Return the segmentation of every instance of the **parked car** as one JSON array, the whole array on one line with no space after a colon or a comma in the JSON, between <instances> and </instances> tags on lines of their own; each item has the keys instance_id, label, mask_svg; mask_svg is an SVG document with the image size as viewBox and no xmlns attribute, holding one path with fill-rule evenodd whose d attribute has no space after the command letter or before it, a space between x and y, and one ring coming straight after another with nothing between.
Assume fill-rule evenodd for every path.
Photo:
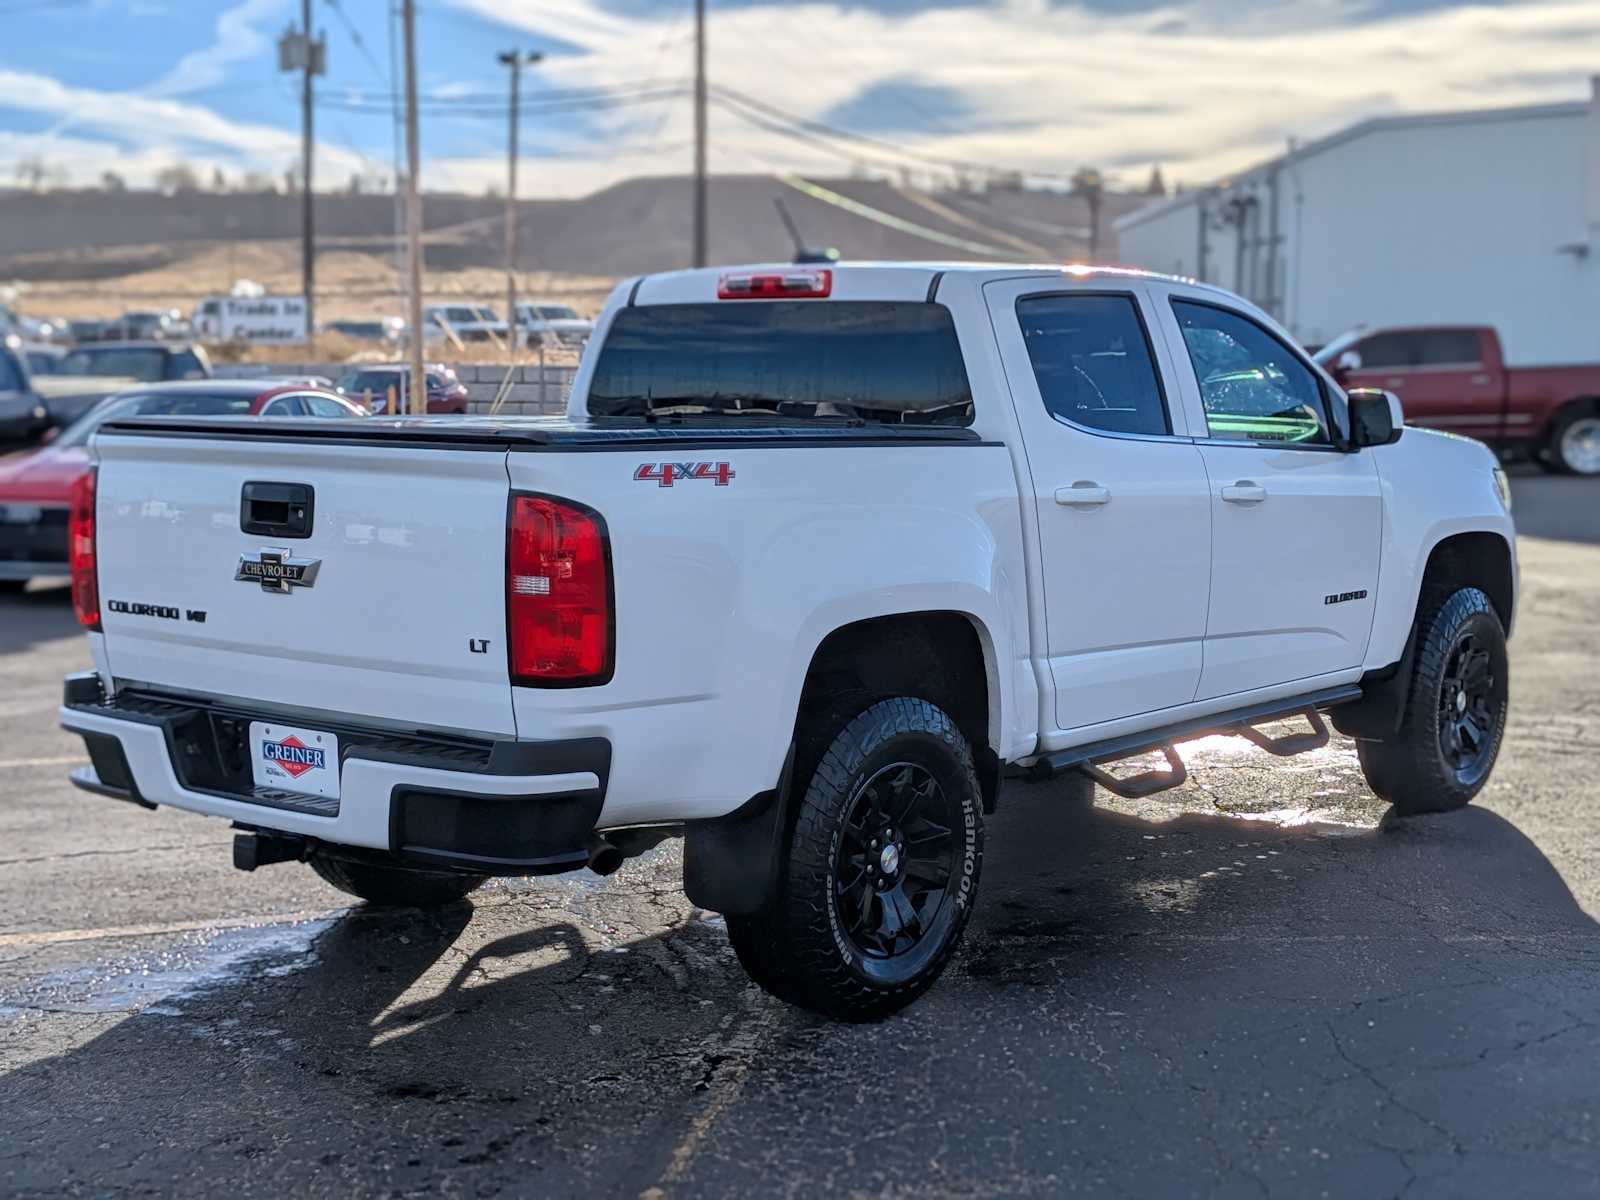
<instances>
[{"instance_id":1,"label":"parked car","mask_svg":"<svg viewBox=\"0 0 1600 1200\"><path fill-rule=\"evenodd\" d=\"M177 382L136 387L104 400L40 448L0 458L0 591L22 589L31 578L69 574L68 510L74 485L89 471L88 440L107 421L130 416L238 416L295 417L315 419L365 417L365 411L336 394L277 379L266 380Z\"/></svg>"},{"instance_id":2,"label":"parked car","mask_svg":"<svg viewBox=\"0 0 1600 1200\"><path fill-rule=\"evenodd\" d=\"M1345 387L1383 387L1402 396L1410 423L1474 437L1513 457L1532 457L1548 469L1573 474L1600 475L1600 363L1558 366L1508 367L1496 329L1486 326L1420 326L1352 330L1318 351L1316 358Z\"/></svg>"},{"instance_id":3,"label":"parked car","mask_svg":"<svg viewBox=\"0 0 1600 1200\"><path fill-rule=\"evenodd\" d=\"M388 317L372 319L344 319L327 322L322 327L323 331L358 341L377 343L390 347L397 347L403 339L404 323L399 318Z\"/></svg>"},{"instance_id":4,"label":"parked car","mask_svg":"<svg viewBox=\"0 0 1600 1200\"><path fill-rule=\"evenodd\" d=\"M401 413L407 409L410 384L410 368L402 363L354 367L337 381L336 388L339 393L366 406L374 413L387 412L393 396L394 412ZM452 367L436 363L426 366L427 408L428 414L465 414L468 410L469 392Z\"/></svg>"},{"instance_id":5,"label":"parked car","mask_svg":"<svg viewBox=\"0 0 1600 1200\"><path fill-rule=\"evenodd\" d=\"M75 347L60 360L56 373L36 380L35 388L44 398L53 424L60 427L70 424L100 401L135 384L210 377L213 369L202 347L186 342L104 342Z\"/></svg>"},{"instance_id":6,"label":"parked car","mask_svg":"<svg viewBox=\"0 0 1600 1200\"><path fill-rule=\"evenodd\" d=\"M1404 426L1393 394L1340 390L1263 311L1217 288L1139 272L950 264L684 271L626 281L609 300L564 421L383 421L333 442L301 429L194 420L173 431L117 421L97 439L98 471L76 494L74 596L100 669L67 680L61 722L85 736L93 762L73 774L84 789L234 821L237 865L306 861L335 887L378 903L444 905L491 876L611 869L681 831L685 889L695 906L722 913L739 962L769 992L839 1019L876 1019L913 1001L949 963L979 892L985 823L1008 775L1084 774L1125 797L1140 798L1187 778L1175 740L1227 731L1284 756L1327 744L1324 710L1356 743L1367 781L1403 815L1464 806L1488 780L1503 737L1517 564L1504 473L1482 445ZM1112 773L1105 765L1155 749L1169 770ZM1296 714L1310 730L1271 735L1259 723Z\"/></svg>"},{"instance_id":7,"label":"parked car","mask_svg":"<svg viewBox=\"0 0 1600 1200\"><path fill-rule=\"evenodd\" d=\"M21 342L20 352L27 365L30 372L34 377L58 374L60 370L60 365L67 352L65 347L51 343L31 342Z\"/></svg>"},{"instance_id":8,"label":"parked car","mask_svg":"<svg viewBox=\"0 0 1600 1200\"><path fill-rule=\"evenodd\" d=\"M517 307L517 324L521 342L531 347L542 343L549 348L566 348L581 350L594 332L594 322L580 318L574 309L566 305L537 302L518 302Z\"/></svg>"},{"instance_id":9,"label":"parked car","mask_svg":"<svg viewBox=\"0 0 1600 1200\"><path fill-rule=\"evenodd\" d=\"M134 341L187 339L192 335L193 328L190 322L176 309L162 310L136 310L127 312L109 324L105 335L111 339Z\"/></svg>"},{"instance_id":10,"label":"parked car","mask_svg":"<svg viewBox=\"0 0 1600 1200\"><path fill-rule=\"evenodd\" d=\"M0 337L0 443L27 442L42 432L50 425L50 414L45 402L37 393L22 342L14 338Z\"/></svg>"},{"instance_id":11,"label":"parked car","mask_svg":"<svg viewBox=\"0 0 1600 1200\"><path fill-rule=\"evenodd\" d=\"M423 313L424 343L444 340L463 343L494 343L504 346L508 332L507 326L490 307L483 305L456 303L424 306Z\"/></svg>"},{"instance_id":12,"label":"parked car","mask_svg":"<svg viewBox=\"0 0 1600 1200\"><path fill-rule=\"evenodd\" d=\"M97 319L75 319L68 322L66 331L67 341L77 344L107 340L110 322Z\"/></svg>"}]
</instances>

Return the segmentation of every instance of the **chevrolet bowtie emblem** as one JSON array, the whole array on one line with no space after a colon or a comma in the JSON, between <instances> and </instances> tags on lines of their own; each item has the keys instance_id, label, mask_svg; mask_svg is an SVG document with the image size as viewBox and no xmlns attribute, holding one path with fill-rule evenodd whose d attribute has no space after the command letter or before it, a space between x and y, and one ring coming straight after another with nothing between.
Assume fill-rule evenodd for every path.
<instances>
[{"instance_id":1,"label":"chevrolet bowtie emblem","mask_svg":"<svg viewBox=\"0 0 1600 1200\"><path fill-rule=\"evenodd\" d=\"M258 583L263 591L288 595L294 588L314 586L321 564L321 560L293 558L288 549L270 550L264 549L255 555L244 555L240 559L234 580Z\"/></svg>"}]
</instances>

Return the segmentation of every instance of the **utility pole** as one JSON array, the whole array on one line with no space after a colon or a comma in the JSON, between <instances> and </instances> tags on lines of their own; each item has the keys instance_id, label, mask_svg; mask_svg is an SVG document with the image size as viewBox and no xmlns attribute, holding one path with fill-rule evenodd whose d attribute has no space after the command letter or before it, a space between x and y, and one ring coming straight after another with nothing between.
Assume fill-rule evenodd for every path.
<instances>
[{"instance_id":1,"label":"utility pole","mask_svg":"<svg viewBox=\"0 0 1600 1200\"><path fill-rule=\"evenodd\" d=\"M414 0L402 0L403 42L404 46L406 147L407 156L406 201L410 383L409 411L415 415L425 415L427 410L427 390L424 357L425 332L422 326L422 210L419 178L420 158L418 115Z\"/></svg>"},{"instance_id":2,"label":"utility pole","mask_svg":"<svg viewBox=\"0 0 1600 1200\"><path fill-rule=\"evenodd\" d=\"M694 93L695 114L694 215L693 266L704 267L708 261L707 176L707 99L706 76L706 0L696 0L695 86Z\"/></svg>"},{"instance_id":3,"label":"utility pole","mask_svg":"<svg viewBox=\"0 0 1600 1200\"><path fill-rule=\"evenodd\" d=\"M516 217L520 76L523 63L534 65L543 60L540 52L530 52L524 57L517 49L498 54L498 61L510 69L508 154L508 183L506 196L505 249L507 284L507 350L509 356L515 357L519 335L517 315L516 262L517 252L517 222Z\"/></svg>"},{"instance_id":4,"label":"utility pole","mask_svg":"<svg viewBox=\"0 0 1600 1200\"><path fill-rule=\"evenodd\" d=\"M302 286L307 322L308 342L315 338L314 295L315 284L314 261L314 77L326 71L326 42L313 37L311 20L312 0L301 0L302 25L298 31L291 25L278 42L280 71L300 71L302 78L301 96L302 112Z\"/></svg>"},{"instance_id":5,"label":"utility pole","mask_svg":"<svg viewBox=\"0 0 1600 1200\"><path fill-rule=\"evenodd\" d=\"M302 175L302 285L306 314L308 346L314 343L316 328L314 298L315 275L313 175L314 153L314 92L313 83L318 57L311 27L312 0L302 0L302 24L305 50L302 89L303 156Z\"/></svg>"}]
</instances>

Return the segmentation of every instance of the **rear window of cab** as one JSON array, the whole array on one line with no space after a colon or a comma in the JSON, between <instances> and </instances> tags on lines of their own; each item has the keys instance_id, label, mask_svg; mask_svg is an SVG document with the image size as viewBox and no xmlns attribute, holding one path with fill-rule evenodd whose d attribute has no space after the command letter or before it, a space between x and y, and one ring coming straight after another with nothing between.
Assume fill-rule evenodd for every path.
<instances>
[{"instance_id":1,"label":"rear window of cab","mask_svg":"<svg viewBox=\"0 0 1600 1200\"><path fill-rule=\"evenodd\" d=\"M908 301L775 300L629 307L618 312L597 358L586 406L591 417L657 418L673 416L955 426L969 426L974 419L971 389L949 310L937 304Z\"/></svg>"}]
</instances>

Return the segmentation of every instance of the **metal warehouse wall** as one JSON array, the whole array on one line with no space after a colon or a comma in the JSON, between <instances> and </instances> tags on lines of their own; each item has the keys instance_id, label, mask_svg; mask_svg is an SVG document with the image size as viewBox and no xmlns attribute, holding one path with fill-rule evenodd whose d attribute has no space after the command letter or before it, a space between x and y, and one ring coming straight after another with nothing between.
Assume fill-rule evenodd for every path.
<instances>
[{"instance_id":1,"label":"metal warehouse wall","mask_svg":"<svg viewBox=\"0 0 1600 1200\"><path fill-rule=\"evenodd\" d=\"M1184 196L1118 222L1123 259L1151 269L1197 274L1200 204L1210 212L1206 280L1243 292L1272 311L1306 343L1322 343L1357 324L1485 323L1500 329L1510 361L1519 365L1600 360L1600 232L1588 223L1586 113L1577 105L1453 119L1423 119L1372 129L1252 173L1229 191ZM1245 220L1247 254L1239 255L1235 230L1216 220L1230 198L1249 195L1257 201ZM1279 253L1271 254L1271 175L1278 174Z\"/></svg>"}]
</instances>

